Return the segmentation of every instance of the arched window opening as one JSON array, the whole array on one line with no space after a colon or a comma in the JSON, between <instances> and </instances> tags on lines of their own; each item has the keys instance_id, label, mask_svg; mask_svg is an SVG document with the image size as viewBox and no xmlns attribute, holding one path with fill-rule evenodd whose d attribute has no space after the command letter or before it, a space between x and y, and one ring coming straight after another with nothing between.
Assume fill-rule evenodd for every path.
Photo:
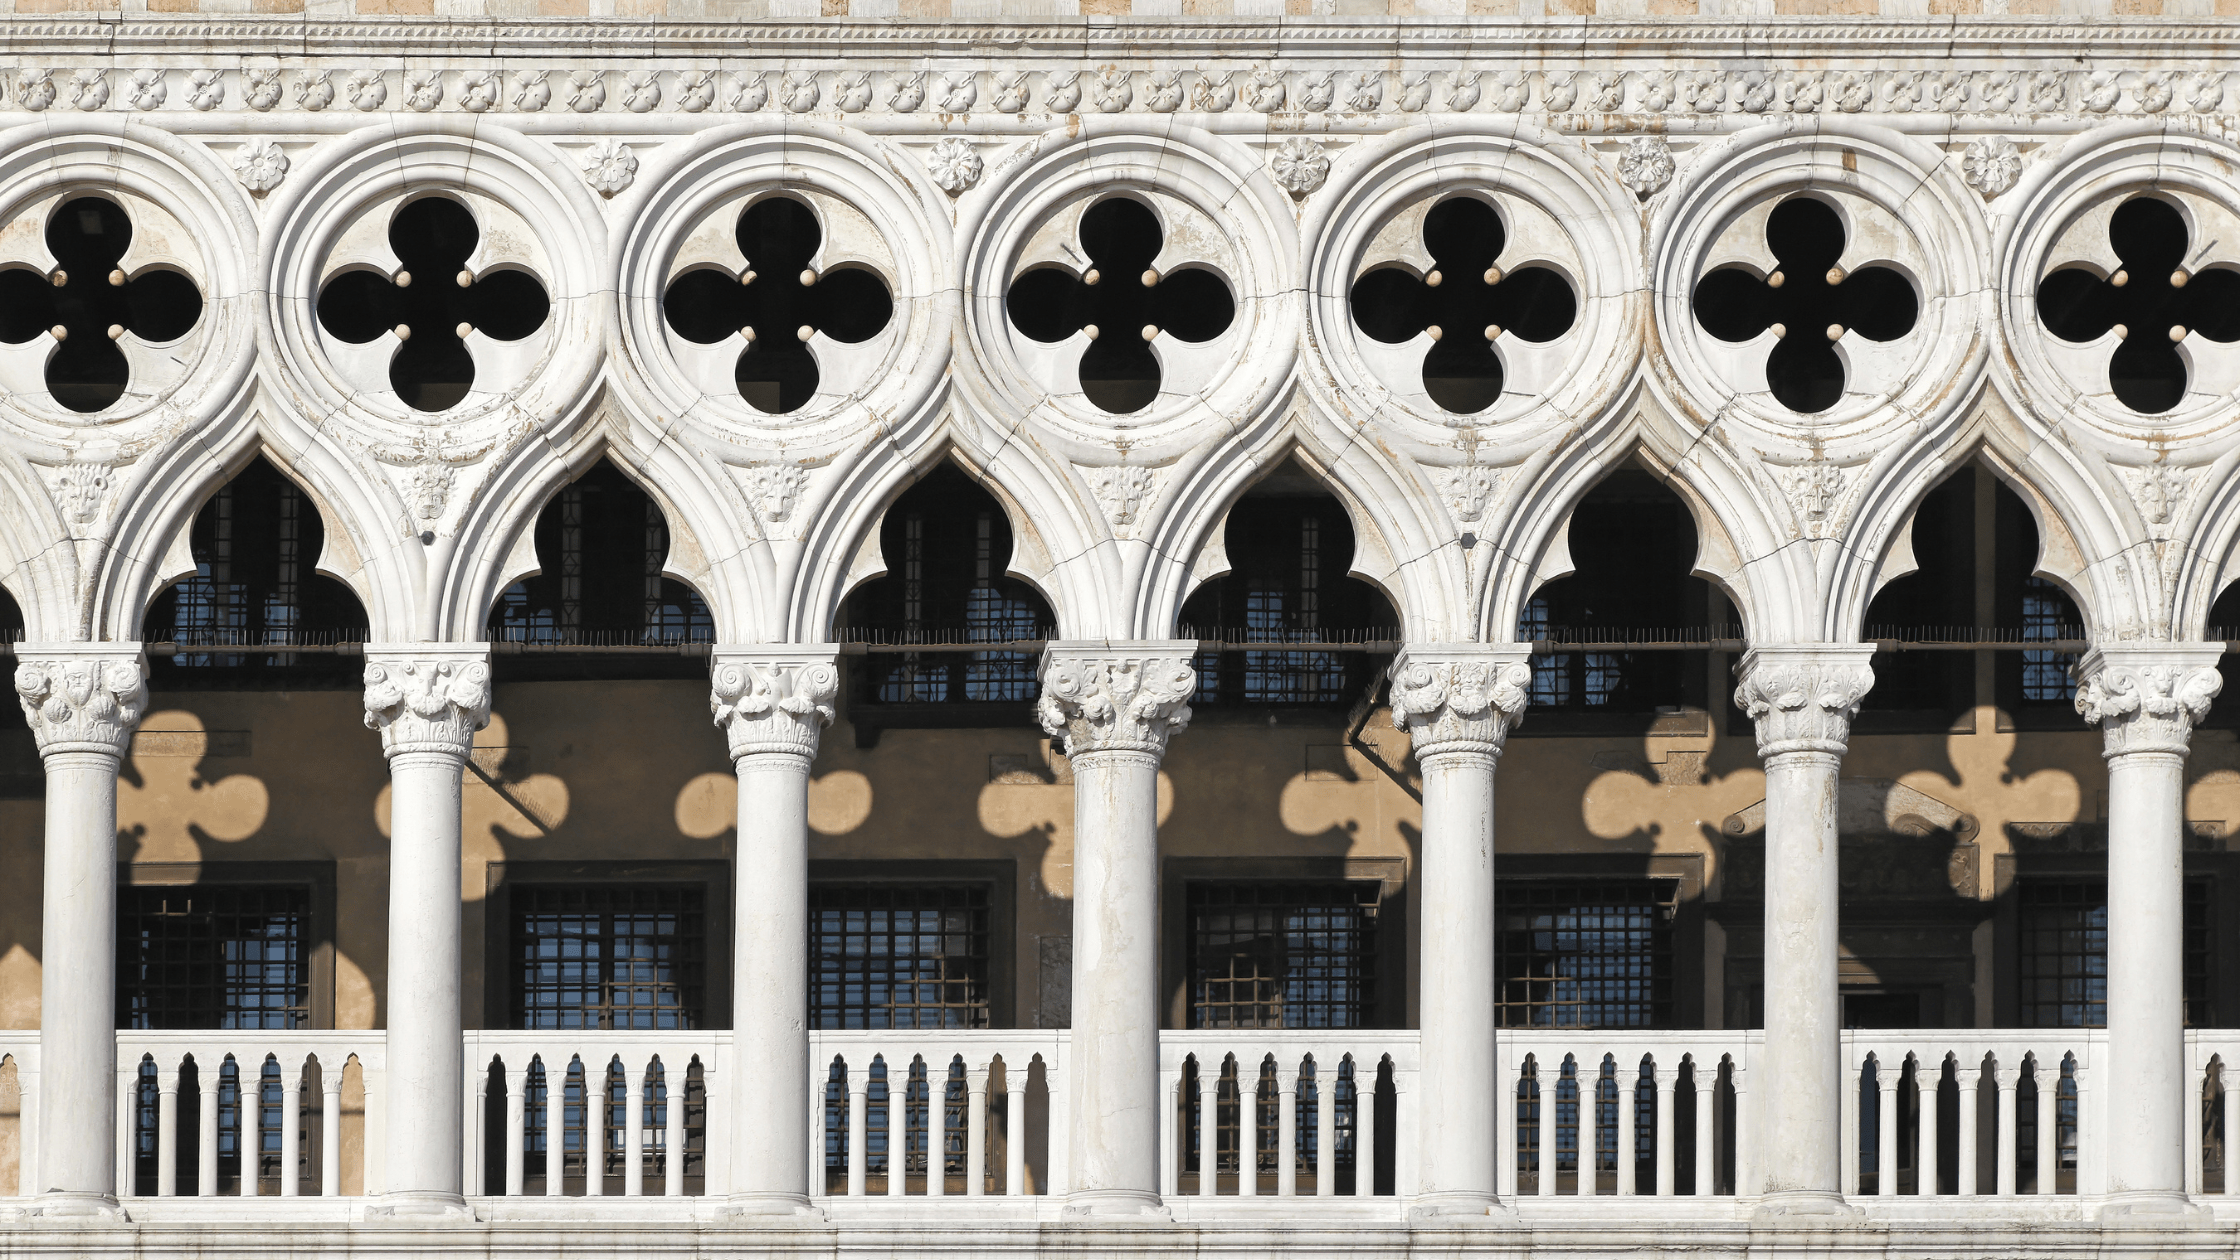
<instances>
[{"instance_id":1,"label":"arched window opening","mask_svg":"<svg viewBox=\"0 0 2240 1260\"><path fill-rule=\"evenodd\" d=\"M1527 604L1518 623L1517 639L1542 645L1533 661L1533 682L1524 733L1617 732L1643 728L1643 717L1707 714L1715 685L1712 653L1702 648L1675 650L1651 646L1739 638L1739 629L1727 624L1727 602L1703 580L1689 576L1698 546L1693 517L1677 495L1654 476L1637 468L1621 468L1591 489L1571 516L1568 535L1574 573L1544 585ZM1708 716L1695 723L1708 735Z\"/></svg>"},{"instance_id":2,"label":"arched window opening","mask_svg":"<svg viewBox=\"0 0 2240 1260\"><path fill-rule=\"evenodd\" d=\"M1865 700L1857 729L1865 733L1972 731L1979 706L1996 705L2002 728L2072 729L2075 652L2030 643L2073 643L2084 638L2081 614L2060 586L2033 574L2041 547L2036 523L2022 498L1980 462L1961 470L1931 491L1915 514L1912 539L1918 570L1891 582L1875 597L1866 617L1866 636L1884 645L1872 660L1876 684ZM1987 643L2014 644L2013 648L1965 648Z\"/></svg>"},{"instance_id":3,"label":"arched window opening","mask_svg":"<svg viewBox=\"0 0 2240 1260\"><path fill-rule=\"evenodd\" d=\"M324 547L324 524L314 501L262 456L213 494L194 517L188 541L196 570L157 596L145 615L141 637L150 647L151 686L157 690L198 687L239 687L251 673L290 686L356 686L362 673L355 654L336 653L335 646L363 642L367 626L364 610L347 586L314 570ZM286 646L300 651L192 651L204 647L246 647L252 645Z\"/></svg>"},{"instance_id":4,"label":"arched window opening","mask_svg":"<svg viewBox=\"0 0 2240 1260\"><path fill-rule=\"evenodd\" d=\"M835 623L841 640L866 645L849 676L851 717L864 744L875 740L878 727L1010 725L1027 723L1038 688L1033 650L977 650L966 645L1041 640L1054 634L1055 619L1043 598L1026 582L1005 576L1014 545L1009 519L995 498L956 465L944 463L907 490L883 516L879 541L887 572L849 594Z\"/></svg>"},{"instance_id":5,"label":"arched window opening","mask_svg":"<svg viewBox=\"0 0 2240 1260\"><path fill-rule=\"evenodd\" d=\"M2224 641L2228 647L2227 655L2220 660L2219 670L2227 681L2212 706L2209 717L2198 725L2220 729L2240 729L2240 662L2235 662L2229 652L2230 645L2240 641L2240 582L2222 590L2211 609L2205 635L2209 641Z\"/></svg>"},{"instance_id":6,"label":"arched window opening","mask_svg":"<svg viewBox=\"0 0 2240 1260\"><path fill-rule=\"evenodd\" d=\"M603 460L582 477L560 490L539 514L533 538L540 572L507 588L493 605L487 625L500 675L511 680L704 677L704 657L683 652L611 654L567 650L590 648L680 648L714 641L713 619L702 598L689 586L662 573L670 549L666 519L657 502L609 461Z\"/></svg>"},{"instance_id":7,"label":"arched window opening","mask_svg":"<svg viewBox=\"0 0 2240 1260\"><path fill-rule=\"evenodd\" d=\"M1399 619L1388 600L1374 586L1349 576L1356 540L1348 514L1322 481L1295 461L1289 461L1248 490L1228 515L1224 538L1231 571L1208 582L1188 599L1179 618L1179 634L1209 642L1342 645L1300 650L1242 649L1201 653L1197 659L1198 689L1192 704L1214 706L1307 706L1342 709L1361 700L1363 691L1380 679L1384 661L1366 650L1370 644L1397 640Z\"/></svg>"},{"instance_id":8,"label":"arched window opening","mask_svg":"<svg viewBox=\"0 0 2240 1260\"><path fill-rule=\"evenodd\" d=\"M130 377L130 363L118 342L128 333L145 343L160 345L182 339L199 321L204 299L186 275L164 267L145 267L130 277L119 266L130 246L135 226L123 207L106 197L75 197L56 210L46 223L45 240L57 266L45 275L22 265L0 270L0 341L18 345L37 337L49 337L53 348L46 362L45 378L53 399L75 412L92 413L112 405L123 395Z\"/></svg>"}]
</instances>

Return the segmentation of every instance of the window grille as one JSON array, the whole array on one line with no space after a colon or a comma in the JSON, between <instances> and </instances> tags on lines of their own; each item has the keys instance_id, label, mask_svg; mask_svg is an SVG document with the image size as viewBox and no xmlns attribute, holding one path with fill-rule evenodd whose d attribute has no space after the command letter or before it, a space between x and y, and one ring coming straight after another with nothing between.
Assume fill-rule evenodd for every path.
<instances>
[{"instance_id":1,"label":"window grille","mask_svg":"<svg viewBox=\"0 0 2240 1260\"><path fill-rule=\"evenodd\" d=\"M1346 1028L1371 1026L1375 1009L1380 885L1376 880L1315 883L1253 882L1187 884L1192 1028Z\"/></svg>"},{"instance_id":2,"label":"window grille","mask_svg":"<svg viewBox=\"0 0 2240 1260\"><path fill-rule=\"evenodd\" d=\"M810 1016L813 1027L824 1029L911 1028L988 1028L992 888L989 884L818 883L810 885Z\"/></svg>"},{"instance_id":3,"label":"window grille","mask_svg":"<svg viewBox=\"0 0 2240 1260\"><path fill-rule=\"evenodd\" d=\"M704 889L692 886L521 886L512 891L513 1027L528 1029L572 1028L658 1030L705 1027L707 930Z\"/></svg>"},{"instance_id":4,"label":"window grille","mask_svg":"<svg viewBox=\"0 0 2240 1260\"><path fill-rule=\"evenodd\" d=\"M2022 638L2025 642L2054 640L2079 636L2065 624L2070 603L2054 583L2033 575L2024 580L2022 595ZM2071 670L2077 659L2074 654L2040 650L2025 650L2022 654L2022 699L2032 702L2065 703L2073 701L2076 689Z\"/></svg>"},{"instance_id":5,"label":"window grille","mask_svg":"<svg viewBox=\"0 0 2240 1260\"><path fill-rule=\"evenodd\" d=\"M670 547L665 517L655 499L611 464L603 461L581 478L560 490L538 517L533 538L542 571L505 589L493 606L487 630L494 640L552 645L616 645L711 642L713 619L701 597L687 585L663 574ZM599 666L609 678L618 670L661 673L663 665L609 661ZM705 665L681 660L663 664L705 672Z\"/></svg>"},{"instance_id":6,"label":"window grille","mask_svg":"<svg viewBox=\"0 0 2240 1260\"><path fill-rule=\"evenodd\" d=\"M1503 880L1498 889L1500 932L1496 961L1502 978L1499 997L1502 1025L1515 1027L1635 1028L1671 1026L1674 1007L1674 921L1679 881L1659 878L1627 878L1584 881Z\"/></svg>"},{"instance_id":7,"label":"window grille","mask_svg":"<svg viewBox=\"0 0 2240 1260\"><path fill-rule=\"evenodd\" d=\"M2019 917L2018 995L2020 1024L2029 1027L2105 1027L2106 1018L2107 893L2105 879L2030 877L2018 881ZM2206 1027L2214 1017L2211 996L2213 880L2197 876L2185 882L2182 925L2185 1014L2187 1026Z\"/></svg>"},{"instance_id":8,"label":"window grille","mask_svg":"<svg viewBox=\"0 0 2240 1260\"><path fill-rule=\"evenodd\" d=\"M118 890L118 1025L130 1029L296 1029L310 1025L310 989L306 956L310 893L303 885L127 887Z\"/></svg>"}]
</instances>

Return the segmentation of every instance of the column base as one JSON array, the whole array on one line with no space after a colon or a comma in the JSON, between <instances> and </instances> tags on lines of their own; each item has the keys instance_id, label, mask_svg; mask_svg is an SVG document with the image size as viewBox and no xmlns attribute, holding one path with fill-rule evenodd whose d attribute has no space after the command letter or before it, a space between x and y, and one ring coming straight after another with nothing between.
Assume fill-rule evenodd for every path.
<instances>
[{"instance_id":1,"label":"column base","mask_svg":"<svg viewBox=\"0 0 2240 1260\"><path fill-rule=\"evenodd\" d=\"M760 1225L781 1226L822 1224L826 1219L825 1213L813 1205L807 1195L772 1192L732 1195L719 1209L717 1214L720 1221L728 1225Z\"/></svg>"},{"instance_id":2,"label":"column base","mask_svg":"<svg viewBox=\"0 0 2240 1260\"><path fill-rule=\"evenodd\" d=\"M29 1215L35 1219L84 1221L94 1223L125 1223L131 1218L114 1195L94 1192L48 1191L37 1196L29 1206Z\"/></svg>"},{"instance_id":3,"label":"column base","mask_svg":"<svg viewBox=\"0 0 2240 1260\"><path fill-rule=\"evenodd\" d=\"M1411 1224L1430 1224L1456 1226L1513 1224L1518 1219L1514 1207L1502 1204L1495 1195L1467 1192L1446 1192L1420 1196L1408 1207L1407 1218Z\"/></svg>"},{"instance_id":4,"label":"column base","mask_svg":"<svg viewBox=\"0 0 2240 1260\"><path fill-rule=\"evenodd\" d=\"M376 1204L367 1208L367 1221L392 1221L400 1223L475 1223L477 1216L461 1195L437 1191L397 1191L382 1195Z\"/></svg>"},{"instance_id":5,"label":"column base","mask_svg":"<svg viewBox=\"0 0 2240 1260\"><path fill-rule=\"evenodd\" d=\"M1116 1190L1079 1190L1068 1195L1060 1217L1067 1220L1093 1220L1099 1223L1128 1223L1155 1224L1172 1223L1171 1211L1154 1191Z\"/></svg>"},{"instance_id":6,"label":"column base","mask_svg":"<svg viewBox=\"0 0 2240 1260\"><path fill-rule=\"evenodd\" d=\"M2131 1192L2111 1196L2102 1203L2097 1214L2097 1221L2106 1229L2179 1229L2209 1227L2215 1223L2213 1213L2207 1205L2196 1203L2184 1194L2175 1192Z\"/></svg>"},{"instance_id":7,"label":"column base","mask_svg":"<svg viewBox=\"0 0 2240 1260\"><path fill-rule=\"evenodd\" d=\"M1847 1202L1841 1194L1835 1192L1793 1190L1765 1194L1751 1213L1754 1224L1790 1224L1802 1226L1838 1223L1844 1219L1863 1216L1861 1209Z\"/></svg>"}]
</instances>

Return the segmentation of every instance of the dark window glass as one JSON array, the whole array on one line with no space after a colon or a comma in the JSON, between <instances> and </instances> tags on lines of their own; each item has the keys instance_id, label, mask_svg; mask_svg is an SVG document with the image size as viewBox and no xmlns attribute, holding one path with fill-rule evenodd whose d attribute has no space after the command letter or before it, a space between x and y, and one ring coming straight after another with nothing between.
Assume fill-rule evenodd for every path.
<instances>
[{"instance_id":1,"label":"dark window glass","mask_svg":"<svg viewBox=\"0 0 2240 1260\"><path fill-rule=\"evenodd\" d=\"M1621 469L1591 489L1571 518L1568 536L1575 572L1541 587L1520 615L1517 634L1522 641L1617 643L1711 638L1709 584L1689 576L1698 546L1692 516L1676 496L1659 481L1638 469ZM1606 713L1650 713L1659 708L1706 704L1708 660L1705 652L1560 651L1534 656L1531 708ZM1719 627L1718 636L1731 638L1735 632Z\"/></svg>"},{"instance_id":2,"label":"dark window glass","mask_svg":"<svg viewBox=\"0 0 2240 1260\"><path fill-rule=\"evenodd\" d=\"M309 975L306 957L310 895L306 887L285 885L121 887L118 898L118 1027L129 1029L294 1029L310 1027Z\"/></svg>"},{"instance_id":3,"label":"dark window glass","mask_svg":"<svg viewBox=\"0 0 2240 1260\"><path fill-rule=\"evenodd\" d=\"M2019 935L2018 975L2019 1021L2025 1027L2104 1027L2106 1022L2107 893L2105 879L2029 877L2018 881ZM2196 876L2185 881L2182 933L2186 1024L2192 1027L2208 1027L2214 1017L2211 998L2213 880Z\"/></svg>"},{"instance_id":4,"label":"dark window glass","mask_svg":"<svg viewBox=\"0 0 2240 1260\"><path fill-rule=\"evenodd\" d=\"M1627 878L1577 881L1507 880L1498 885L1499 938L1496 952L1501 1020L1508 1027L1648 1028L1671 1026L1674 1002L1673 922L1679 882L1670 879Z\"/></svg>"},{"instance_id":5,"label":"dark window glass","mask_svg":"<svg viewBox=\"0 0 2240 1260\"><path fill-rule=\"evenodd\" d=\"M150 643L312 645L363 641L366 624L362 608L345 585L314 572L324 546L324 527L318 510L304 491L261 457L216 491L195 516L188 537L196 571L172 585L149 604L142 637ZM182 653L151 658L152 685L159 688L206 685L238 685L244 672L280 671L290 685L356 683L362 670L355 658L303 653Z\"/></svg>"},{"instance_id":6,"label":"dark window glass","mask_svg":"<svg viewBox=\"0 0 2240 1260\"><path fill-rule=\"evenodd\" d=\"M1054 620L1045 602L1027 583L1005 575L1014 544L1009 519L994 498L956 466L944 463L903 494L883 517L880 538L887 574L865 584L848 598L838 621L846 638L884 645L991 643L1044 639L1054 633ZM994 704L1023 708L1037 695L1036 654L1024 650L869 653L858 668L856 702L881 705Z\"/></svg>"},{"instance_id":7,"label":"dark window glass","mask_svg":"<svg viewBox=\"0 0 2240 1260\"><path fill-rule=\"evenodd\" d=\"M1188 884L1190 1017L1192 1028L1354 1028L1371 1026L1375 1010L1380 884L1370 881L1311 883L1251 881Z\"/></svg>"},{"instance_id":8,"label":"dark window glass","mask_svg":"<svg viewBox=\"0 0 2240 1260\"><path fill-rule=\"evenodd\" d=\"M810 1015L812 1027L823 1029L910 1028L984 1028L989 1026L990 885L978 883L946 885L813 883L810 888Z\"/></svg>"},{"instance_id":9,"label":"dark window glass","mask_svg":"<svg viewBox=\"0 0 2240 1260\"><path fill-rule=\"evenodd\" d=\"M513 1026L517 1028L688 1029L705 1027L707 929L704 890L695 886L628 885L552 886L523 885L512 892Z\"/></svg>"}]
</instances>

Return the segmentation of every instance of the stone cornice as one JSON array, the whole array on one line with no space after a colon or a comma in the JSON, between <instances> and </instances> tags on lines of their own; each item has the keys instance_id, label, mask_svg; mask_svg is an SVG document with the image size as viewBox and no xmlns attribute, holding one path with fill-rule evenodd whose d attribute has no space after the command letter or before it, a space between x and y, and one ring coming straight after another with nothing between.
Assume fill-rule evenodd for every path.
<instances>
[{"instance_id":1,"label":"stone cornice","mask_svg":"<svg viewBox=\"0 0 2240 1260\"><path fill-rule=\"evenodd\" d=\"M1188 702L1198 683L1192 660L1198 646L1195 640L1051 643L1045 648L1039 671L1044 686L1036 711L1042 726L1053 738L1064 738L1070 757L1114 750L1162 756L1169 738L1188 724L1191 714Z\"/></svg>"},{"instance_id":2,"label":"stone cornice","mask_svg":"<svg viewBox=\"0 0 2240 1260\"><path fill-rule=\"evenodd\" d=\"M1531 681L1528 644L1423 643L1406 645L1390 666L1392 719L1395 727L1409 733L1418 762L1447 753L1500 754L1508 731L1522 720Z\"/></svg>"},{"instance_id":3,"label":"stone cornice","mask_svg":"<svg viewBox=\"0 0 2240 1260\"><path fill-rule=\"evenodd\" d=\"M364 689L365 725L382 733L385 756L427 753L466 759L475 733L487 725L492 694L488 644L428 643L422 644L368 644L365 649Z\"/></svg>"},{"instance_id":4,"label":"stone cornice","mask_svg":"<svg viewBox=\"0 0 2240 1260\"><path fill-rule=\"evenodd\" d=\"M71 644L23 644L16 647L15 689L42 756L70 753L95 753L120 759L126 754L134 731L148 704L146 661L138 643L79 643Z\"/></svg>"},{"instance_id":5,"label":"stone cornice","mask_svg":"<svg viewBox=\"0 0 2240 1260\"><path fill-rule=\"evenodd\" d=\"M1868 644L1813 644L1752 649L1739 662L1734 703L1755 721L1761 758L1793 752L1824 752L1841 756L1846 750L1850 723L1874 682L1869 662L1874 648Z\"/></svg>"},{"instance_id":6,"label":"stone cornice","mask_svg":"<svg viewBox=\"0 0 2240 1260\"><path fill-rule=\"evenodd\" d=\"M821 731L834 720L839 686L835 649L828 647L716 647L711 661L711 710L714 723L725 732L733 761L759 754L777 754L813 761L819 746Z\"/></svg>"},{"instance_id":7,"label":"stone cornice","mask_svg":"<svg viewBox=\"0 0 2240 1260\"><path fill-rule=\"evenodd\" d=\"M2074 705L2086 722L2101 726L2105 755L2111 758L2132 753L2168 753L2183 756L2188 750L2192 726L2204 718L2223 685L2216 665L2225 650L2222 643L2180 644L2110 644L2085 653L2075 668L2078 685Z\"/></svg>"}]
</instances>

